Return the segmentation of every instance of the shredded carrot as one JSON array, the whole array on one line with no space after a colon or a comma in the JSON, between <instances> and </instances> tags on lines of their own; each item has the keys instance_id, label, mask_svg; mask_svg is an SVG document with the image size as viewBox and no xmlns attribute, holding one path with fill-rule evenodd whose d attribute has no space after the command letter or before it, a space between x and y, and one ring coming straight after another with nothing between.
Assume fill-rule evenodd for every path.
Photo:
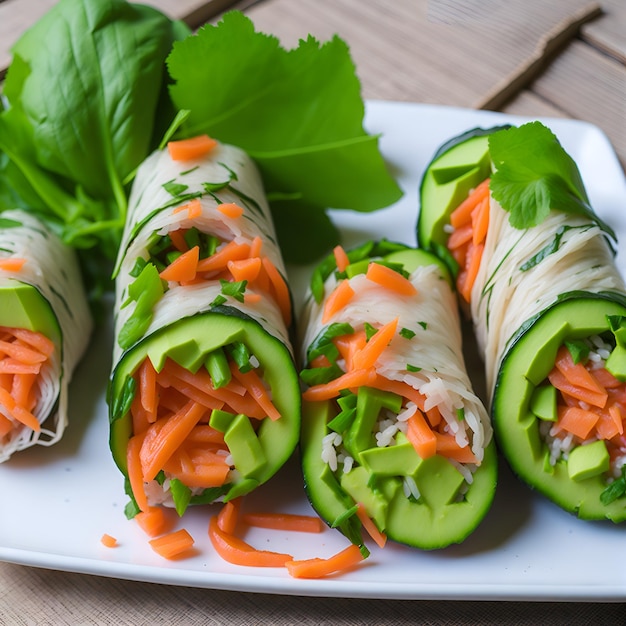
<instances>
[{"instance_id":1,"label":"shredded carrot","mask_svg":"<svg viewBox=\"0 0 626 626\"><path fill-rule=\"evenodd\" d=\"M484 249L484 244L469 247L465 268L459 274L457 278L457 289L466 302L469 302L471 298L471 291L479 271L482 258L482 254Z\"/></svg>"},{"instance_id":2,"label":"shredded carrot","mask_svg":"<svg viewBox=\"0 0 626 626\"><path fill-rule=\"evenodd\" d=\"M370 536L381 549L386 545L387 538L385 534L379 530L373 521L368 515L366 510L363 504L359 502L357 505L357 511L356 513L358 518L365 529Z\"/></svg>"},{"instance_id":3,"label":"shredded carrot","mask_svg":"<svg viewBox=\"0 0 626 626\"><path fill-rule=\"evenodd\" d=\"M139 369L139 395L142 407L146 412L147 421L152 423L156 421L158 405L157 384L157 373L150 359L145 358Z\"/></svg>"},{"instance_id":4,"label":"shredded carrot","mask_svg":"<svg viewBox=\"0 0 626 626\"><path fill-rule=\"evenodd\" d=\"M317 558L302 560L294 560L288 561L284 564L290 575L296 578L319 578L352 568L365 558L357 545L352 544L343 550L327 559Z\"/></svg>"},{"instance_id":5,"label":"shredded carrot","mask_svg":"<svg viewBox=\"0 0 626 626\"><path fill-rule=\"evenodd\" d=\"M218 455L209 451L208 454L212 456L206 463L204 459L196 457L190 458L184 448L178 448L163 465L162 469L181 481L189 488L200 488L205 489L222 486L226 483L231 468L225 463L226 455ZM206 457L207 451L203 451Z\"/></svg>"},{"instance_id":6,"label":"shredded carrot","mask_svg":"<svg viewBox=\"0 0 626 626\"><path fill-rule=\"evenodd\" d=\"M0 332L7 332L15 336L16 339L23 343L27 344L47 357L50 357L54 351L54 343L42 333L23 328L18 328L0 327Z\"/></svg>"},{"instance_id":7,"label":"shredded carrot","mask_svg":"<svg viewBox=\"0 0 626 626\"><path fill-rule=\"evenodd\" d=\"M437 454L454 460L460 463L471 463L476 464L478 461L471 449L469 445L462 447L459 446L454 435L448 434L443 434L435 431L434 434L436 438L436 448Z\"/></svg>"},{"instance_id":8,"label":"shredded carrot","mask_svg":"<svg viewBox=\"0 0 626 626\"><path fill-rule=\"evenodd\" d=\"M328 400L337 397L342 390L370 386L376 381L377 375L373 367L363 370L354 369L327 383L323 383L309 387L302 395L303 400L312 402Z\"/></svg>"},{"instance_id":9,"label":"shredded carrot","mask_svg":"<svg viewBox=\"0 0 626 626\"><path fill-rule=\"evenodd\" d=\"M254 369L245 372L241 372L235 363L231 361L230 366L231 372L234 378L243 385L250 394L269 418L274 421L280 418L280 413L273 403L268 392L259 376Z\"/></svg>"},{"instance_id":10,"label":"shredded carrot","mask_svg":"<svg viewBox=\"0 0 626 626\"><path fill-rule=\"evenodd\" d=\"M191 550L194 544L194 539L185 528L180 530L171 532L151 540L149 542L154 551L166 559L174 559L183 555Z\"/></svg>"},{"instance_id":11,"label":"shredded carrot","mask_svg":"<svg viewBox=\"0 0 626 626\"><path fill-rule=\"evenodd\" d=\"M291 303L291 298L288 286L285 280L274 264L270 260L268 257L263 257L262 262L263 268L269 278L275 298L280 310L284 321L288 327L291 323L292 316Z\"/></svg>"},{"instance_id":12,"label":"shredded carrot","mask_svg":"<svg viewBox=\"0 0 626 626\"><path fill-rule=\"evenodd\" d=\"M185 230L181 229L178 229L167 232L173 245L178 251L183 252L187 251L189 248L187 241L185 239Z\"/></svg>"},{"instance_id":13,"label":"shredded carrot","mask_svg":"<svg viewBox=\"0 0 626 626\"><path fill-rule=\"evenodd\" d=\"M225 269L229 261L248 258L250 250L250 245L246 243L238 243L231 241L210 256L199 261L197 268L198 272L206 272Z\"/></svg>"},{"instance_id":14,"label":"shredded carrot","mask_svg":"<svg viewBox=\"0 0 626 626\"><path fill-rule=\"evenodd\" d=\"M573 434L583 440L587 438L599 419L599 415L595 412L578 407L569 406L567 407L559 407L557 425L561 428Z\"/></svg>"},{"instance_id":15,"label":"shredded carrot","mask_svg":"<svg viewBox=\"0 0 626 626\"><path fill-rule=\"evenodd\" d=\"M366 334L364 330L360 330L353 333L340 336L333 339L334 346L336 346L345 362L345 369L348 371L355 369L354 364L354 356L365 347L367 341L366 338Z\"/></svg>"},{"instance_id":16,"label":"shredded carrot","mask_svg":"<svg viewBox=\"0 0 626 626\"><path fill-rule=\"evenodd\" d=\"M250 292L247 291L244 295L244 303L248 305L253 305L257 304L262 300L262 296L260 293L256 293Z\"/></svg>"},{"instance_id":17,"label":"shredded carrot","mask_svg":"<svg viewBox=\"0 0 626 626\"><path fill-rule=\"evenodd\" d=\"M10 257L0 258L0 269L9 272L19 272L22 268L26 261L26 259L22 258Z\"/></svg>"},{"instance_id":18,"label":"shredded carrot","mask_svg":"<svg viewBox=\"0 0 626 626\"><path fill-rule=\"evenodd\" d=\"M250 248L249 254L250 258L254 258L261 257L261 252L263 243L261 237L257 235L252 241Z\"/></svg>"},{"instance_id":19,"label":"shredded carrot","mask_svg":"<svg viewBox=\"0 0 626 626\"><path fill-rule=\"evenodd\" d=\"M185 204L175 207L172 212L175 214L177 213L187 211L187 219L193 220L194 219L198 219L202 214L202 206L201 202L199 198L194 198L189 202Z\"/></svg>"},{"instance_id":20,"label":"shredded carrot","mask_svg":"<svg viewBox=\"0 0 626 626\"><path fill-rule=\"evenodd\" d=\"M467 244L471 241L473 241L473 227L471 223L469 223L455 229L450 235L447 242L447 247L452 251L456 250ZM465 259L464 255L463 259Z\"/></svg>"},{"instance_id":21,"label":"shredded carrot","mask_svg":"<svg viewBox=\"0 0 626 626\"><path fill-rule=\"evenodd\" d=\"M555 366L562 375L566 378L568 382L582 389L588 390L598 394L607 395L605 389L601 386L593 375L581 362L574 364L572 356L569 350L566 346L561 346L557 353L555 361Z\"/></svg>"},{"instance_id":22,"label":"shredded carrot","mask_svg":"<svg viewBox=\"0 0 626 626\"><path fill-rule=\"evenodd\" d=\"M218 554L227 562L238 565L257 567L283 567L285 563L293 559L292 555L263 550L258 550L230 533L224 532L219 528L217 517L213 516L210 521L209 526L209 537L213 546Z\"/></svg>"},{"instance_id":23,"label":"shredded carrot","mask_svg":"<svg viewBox=\"0 0 626 626\"><path fill-rule=\"evenodd\" d=\"M333 250L336 265L339 272L343 272L347 267L350 263L349 257L344 249L341 245L337 245Z\"/></svg>"},{"instance_id":24,"label":"shredded carrot","mask_svg":"<svg viewBox=\"0 0 626 626\"><path fill-rule=\"evenodd\" d=\"M340 311L351 301L355 294L348 280L342 280L339 283L325 301L322 319L322 323L325 324L336 314Z\"/></svg>"},{"instance_id":25,"label":"shredded carrot","mask_svg":"<svg viewBox=\"0 0 626 626\"><path fill-rule=\"evenodd\" d=\"M384 287L400 295L413 296L418 292L412 282L396 271L384 265L374 262L370 262L366 274L366 278L371 281Z\"/></svg>"},{"instance_id":26,"label":"shredded carrot","mask_svg":"<svg viewBox=\"0 0 626 626\"><path fill-rule=\"evenodd\" d=\"M284 531L291 531L311 533L321 533L324 529L324 525L321 519L316 516L303 515L284 513L262 512L250 512L243 515L242 521L251 526Z\"/></svg>"},{"instance_id":27,"label":"shredded carrot","mask_svg":"<svg viewBox=\"0 0 626 626\"><path fill-rule=\"evenodd\" d=\"M354 354L352 361L352 366L356 369L366 369L374 366L377 360L389 345L396 331L399 318L396 318L384 325L374 334L360 351Z\"/></svg>"},{"instance_id":28,"label":"shredded carrot","mask_svg":"<svg viewBox=\"0 0 626 626\"><path fill-rule=\"evenodd\" d=\"M249 284L254 282L259 275L262 267L262 262L260 257L251 257L246 259L232 260L227 262L227 268L231 273L235 281L247 280Z\"/></svg>"},{"instance_id":29,"label":"shredded carrot","mask_svg":"<svg viewBox=\"0 0 626 626\"><path fill-rule=\"evenodd\" d=\"M195 246L190 249L179 256L163 270L160 272L160 276L163 280L181 283L189 282L195 278L199 259L199 246Z\"/></svg>"},{"instance_id":30,"label":"shredded carrot","mask_svg":"<svg viewBox=\"0 0 626 626\"><path fill-rule=\"evenodd\" d=\"M0 414L0 439L6 436L12 431L14 426L12 421L7 418L4 415Z\"/></svg>"},{"instance_id":31,"label":"shredded carrot","mask_svg":"<svg viewBox=\"0 0 626 626\"><path fill-rule=\"evenodd\" d=\"M234 219L241 217L244 211L242 207L234 203L222 203L217 206L217 210L225 216L229 218Z\"/></svg>"},{"instance_id":32,"label":"shredded carrot","mask_svg":"<svg viewBox=\"0 0 626 626\"><path fill-rule=\"evenodd\" d=\"M111 535L104 533L101 538L101 542L105 547L112 548L117 546L117 539Z\"/></svg>"},{"instance_id":33,"label":"shredded carrot","mask_svg":"<svg viewBox=\"0 0 626 626\"><path fill-rule=\"evenodd\" d=\"M416 411L407 421L407 430L406 437L413 446L420 458L425 459L432 457L437 453L437 438L420 411Z\"/></svg>"},{"instance_id":34,"label":"shredded carrot","mask_svg":"<svg viewBox=\"0 0 626 626\"><path fill-rule=\"evenodd\" d=\"M566 401L569 396L577 401L581 400L593 406L602 408L606 405L608 398L608 394L606 391L598 392L580 387L569 382L563 374L555 367L548 376L548 379L552 385L559 390Z\"/></svg>"},{"instance_id":35,"label":"shredded carrot","mask_svg":"<svg viewBox=\"0 0 626 626\"><path fill-rule=\"evenodd\" d=\"M475 247L485 240L488 230L490 210L489 199L488 194L477 206L472 213L472 242Z\"/></svg>"},{"instance_id":36,"label":"shredded carrot","mask_svg":"<svg viewBox=\"0 0 626 626\"><path fill-rule=\"evenodd\" d=\"M220 511L217 517L217 524L220 530L231 535L235 532L239 518L242 498L240 497L225 503L225 504Z\"/></svg>"},{"instance_id":37,"label":"shredded carrot","mask_svg":"<svg viewBox=\"0 0 626 626\"><path fill-rule=\"evenodd\" d=\"M471 191L467 198L450 214L450 224L455 228L456 228L471 221L471 214L472 212L484 198L489 196L489 187L490 179L484 179L475 189Z\"/></svg>"},{"instance_id":38,"label":"shredded carrot","mask_svg":"<svg viewBox=\"0 0 626 626\"><path fill-rule=\"evenodd\" d=\"M169 532L174 522L173 518L165 511L163 507L155 507L149 506L146 510L139 512L134 518L142 530L150 537L155 537Z\"/></svg>"},{"instance_id":39,"label":"shredded carrot","mask_svg":"<svg viewBox=\"0 0 626 626\"><path fill-rule=\"evenodd\" d=\"M203 134L191 138L175 141L168 142L167 146L171 159L177 161L188 161L198 159L203 157L213 150L218 142L207 135Z\"/></svg>"},{"instance_id":40,"label":"shredded carrot","mask_svg":"<svg viewBox=\"0 0 626 626\"><path fill-rule=\"evenodd\" d=\"M140 455L142 445L145 433L133 435L129 440L127 446L127 473L133 495L139 509L142 511L148 510L148 502L144 487L144 481Z\"/></svg>"}]
</instances>

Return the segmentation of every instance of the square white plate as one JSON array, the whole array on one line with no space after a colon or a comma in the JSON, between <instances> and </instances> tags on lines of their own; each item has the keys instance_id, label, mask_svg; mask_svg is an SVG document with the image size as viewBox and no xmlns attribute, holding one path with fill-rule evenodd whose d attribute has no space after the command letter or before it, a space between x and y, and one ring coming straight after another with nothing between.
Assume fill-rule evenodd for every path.
<instances>
[{"instance_id":1,"label":"square white plate","mask_svg":"<svg viewBox=\"0 0 626 626\"><path fill-rule=\"evenodd\" d=\"M3 503L0 519L0 560L48 568L176 585L269 593L347 597L388 598L626 600L626 569L623 551L625 527L580 521L533 493L502 468L494 505L477 531L461 545L434 552L424 552L391 543L381 550L372 545L372 556L355 570L323 580L295 580L282 569L245 568L227 564L214 553L207 534L208 518L219 510L217 506L191 508L178 526L187 528L196 540L196 551L190 558L167 562L150 549L146 536L134 522L126 520L122 477L112 461L108 446L108 423L105 394L110 365L111 329L98 332L72 383L70 426L63 440L53 447L26 450L0 466L0 491ZM381 148L406 195L392 207L372 214L332 212L349 245L381 236L414 245L418 205L416 192L423 171L439 144L471 127L523 122L527 119L494 113L426 105L374 101L367 103L366 126L371 133L382 133ZM623 237L618 262L622 271L626 236L626 184L621 166L604 134L591 124L570 120L541 120L551 127L578 164L595 210ZM348 540L330 528L320 535L253 530L245 538L258 547L294 554L294 558L326 557L346 546ZM296 460L247 499L249 509L313 513L304 494ZM289 268L297 302L302 297L308 275L308 268ZM105 532L117 538L119 546L106 549L99 540Z\"/></svg>"}]
</instances>

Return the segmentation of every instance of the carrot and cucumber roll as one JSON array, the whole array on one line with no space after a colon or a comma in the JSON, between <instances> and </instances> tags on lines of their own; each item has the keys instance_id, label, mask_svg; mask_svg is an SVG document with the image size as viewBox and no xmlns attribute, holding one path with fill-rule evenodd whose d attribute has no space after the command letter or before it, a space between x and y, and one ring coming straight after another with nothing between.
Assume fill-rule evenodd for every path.
<instances>
[{"instance_id":1,"label":"carrot and cucumber roll","mask_svg":"<svg viewBox=\"0 0 626 626\"><path fill-rule=\"evenodd\" d=\"M299 436L301 399L290 339L292 320L291 296L260 176L253 161L241 150L202 136L169 144L166 149L155 152L140 166L131 192L128 215L116 268L116 318L113 369L109 387L110 443L114 459L125 476L131 501L130 514L157 505L174 506L182 516L188 505L228 500L247 493L269 479L292 454Z\"/></svg>"},{"instance_id":2,"label":"carrot and cucumber roll","mask_svg":"<svg viewBox=\"0 0 626 626\"><path fill-rule=\"evenodd\" d=\"M495 492L497 468L492 433L485 407L473 391L464 364L459 316L447 269L434 255L387 241L370 242L347 252L338 247L314 272L303 315L303 369L300 375L305 384L301 444L303 470L307 495L320 517L366 551L363 536L369 535L380 544L389 539L422 549L435 549L461 542L476 528L489 509Z\"/></svg>"},{"instance_id":3,"label":"carrot and cucumber roll","mask_svg":"<svg viewBox=\"0 0 626 626\"><path fill-rule=\"evenodd\" d=\"M471 316L484 364L493 425L498 444L513 470L532 487L568 511L584 519L610 519L617 523L626 519L626 443L624 418L626 414L626 290L614 260L614 232L593 212L577 166L547 126L534 122L517 127L471 131L454 139L435 155L422 180L418 235L421 245L434 251L455 268L459 298Z\"/></svg>"},{"instance_id":4,"label":"carrot and cucumber roll","mask_svg":"<svg viewBox=\"0 0 626 626\"><path fill-rule=\"evenodd\" d=\"M31 214L17 209L2 212L0 216L0 462L8 460L13 453L37 444L47 446L52 445L60 439L68 423L68 389L73 372L83 354L91 336L92 320L76 255L46 226Z\"/></svg>"}]
</instances>

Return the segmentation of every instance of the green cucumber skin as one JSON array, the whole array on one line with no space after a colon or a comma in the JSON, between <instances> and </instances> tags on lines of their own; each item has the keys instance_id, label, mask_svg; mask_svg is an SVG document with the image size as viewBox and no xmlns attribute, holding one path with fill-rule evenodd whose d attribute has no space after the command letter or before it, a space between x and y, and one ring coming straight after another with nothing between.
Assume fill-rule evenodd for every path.
<instances>
[{"instance_id":1,"label":"green cucumber skin","mask_svg":"<svg viewBox=\"0 0 626 626\"><path fill-rule=\"evenodd\" d=\"M620 294L574 292L564 295L555 303L524 324L513 338L501 363L495 385L491 412L495 436L500 450L513 471L521 480L565 510L585 520L607 519L617 523L626 520L626 498L619 498L609 505L602 505L600 495L607 485L600 475L577 482L568 477L566 461L558 461L552 474L544 471L544 458L547 448L538 435L538 421L530 412L529 405L532 392L552 367L557 350L565 338L579 338L607 330L606 315L626 315L626 296ZM529 371L529 355L542 355L535 362L543 365Z\"/></svg>"},{"instance_id":2,"label":"green cucumber skin","mask_svg":"<svg viewBox=\"0 0 626 626\"><path fill-rule=\"evenodd\" d=\"M274 402L282 416L274 422L268 418L264 419L258 431L258 439L270 462L250 476L243 476L241 482L251 479L260 485L270 479L292 455L298 443L301 417L301 400L298 376L291 353L283 343L265 331L259 323L232 307L222 306L189 318L185 318L146 337L124 353L116 365L109 382L108 395L110 430L109 444L116 464L126 478L126 445L132 434L130 413L115 420L113 414L114 398L121 393L126 377L132 374L145 357L152 346L173 333L178 333L187 338L204 336L214 349L236 339L248 339L254 349L256 345L259 360L266 369L274 394ZM239 483L234 483L232 489L234 494ZM213 332L207 332L206 326L213 328Z\"/></svg>"}]
</instances>

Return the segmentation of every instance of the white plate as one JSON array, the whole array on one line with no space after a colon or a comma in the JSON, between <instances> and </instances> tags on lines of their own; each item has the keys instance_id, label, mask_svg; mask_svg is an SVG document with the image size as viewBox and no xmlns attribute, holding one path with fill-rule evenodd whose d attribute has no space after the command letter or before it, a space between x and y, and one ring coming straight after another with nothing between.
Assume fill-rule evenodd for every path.
<instances>
[{"instance_id":1,"label":"white plate","mask_svg":"<svg viewBox=\"0 0 626 626\"><path fill-rule=\"evenodd\" d=\"M582 522L529 491L503 468L494 505L479 529L463 544L435 552L424 552L389 543L382 551L373 546L371 557L352 572L322 580L295 580L283 570L239 567L223 562L213 551L207 535L208 520L218 507L191 508L181 524L195 537L197 552L189 559L167 562L152 551L143 532L122 513L126 502L121 477L109 454L107 413L104 397L110 364L111 330L97 335L72 384L71 425L63 440L54 447L26 450L0 466L0 491L3 503L0 519L0 559L21 564L128 579L207 588L300 595L381 598L626 600L626 570L623 553L624 528L608 523ZM526 120L494 113L403 103L369 102L366 121L369 132L382 133L381 147L405 192L403 199L391 208L365 216L343 211L334 214L348 245L381 236L415 245L418 181L434 150L448 138L470 128ZM595 126L571 120L545 120L579 164L589 195L598 213L626 239L626 180L609 142ZM252 530L245 538L258 547L291 553L297 558L329 555L348 545L345 537L330 529L319 535ZM249 498L250 509L312 513L301 485L295 461ZM301 269L290 272L297 297L302 293L307 273ZM119 547L106 549L99 541L104 532L118 538Z\"/></svg>"}]
</instances>

